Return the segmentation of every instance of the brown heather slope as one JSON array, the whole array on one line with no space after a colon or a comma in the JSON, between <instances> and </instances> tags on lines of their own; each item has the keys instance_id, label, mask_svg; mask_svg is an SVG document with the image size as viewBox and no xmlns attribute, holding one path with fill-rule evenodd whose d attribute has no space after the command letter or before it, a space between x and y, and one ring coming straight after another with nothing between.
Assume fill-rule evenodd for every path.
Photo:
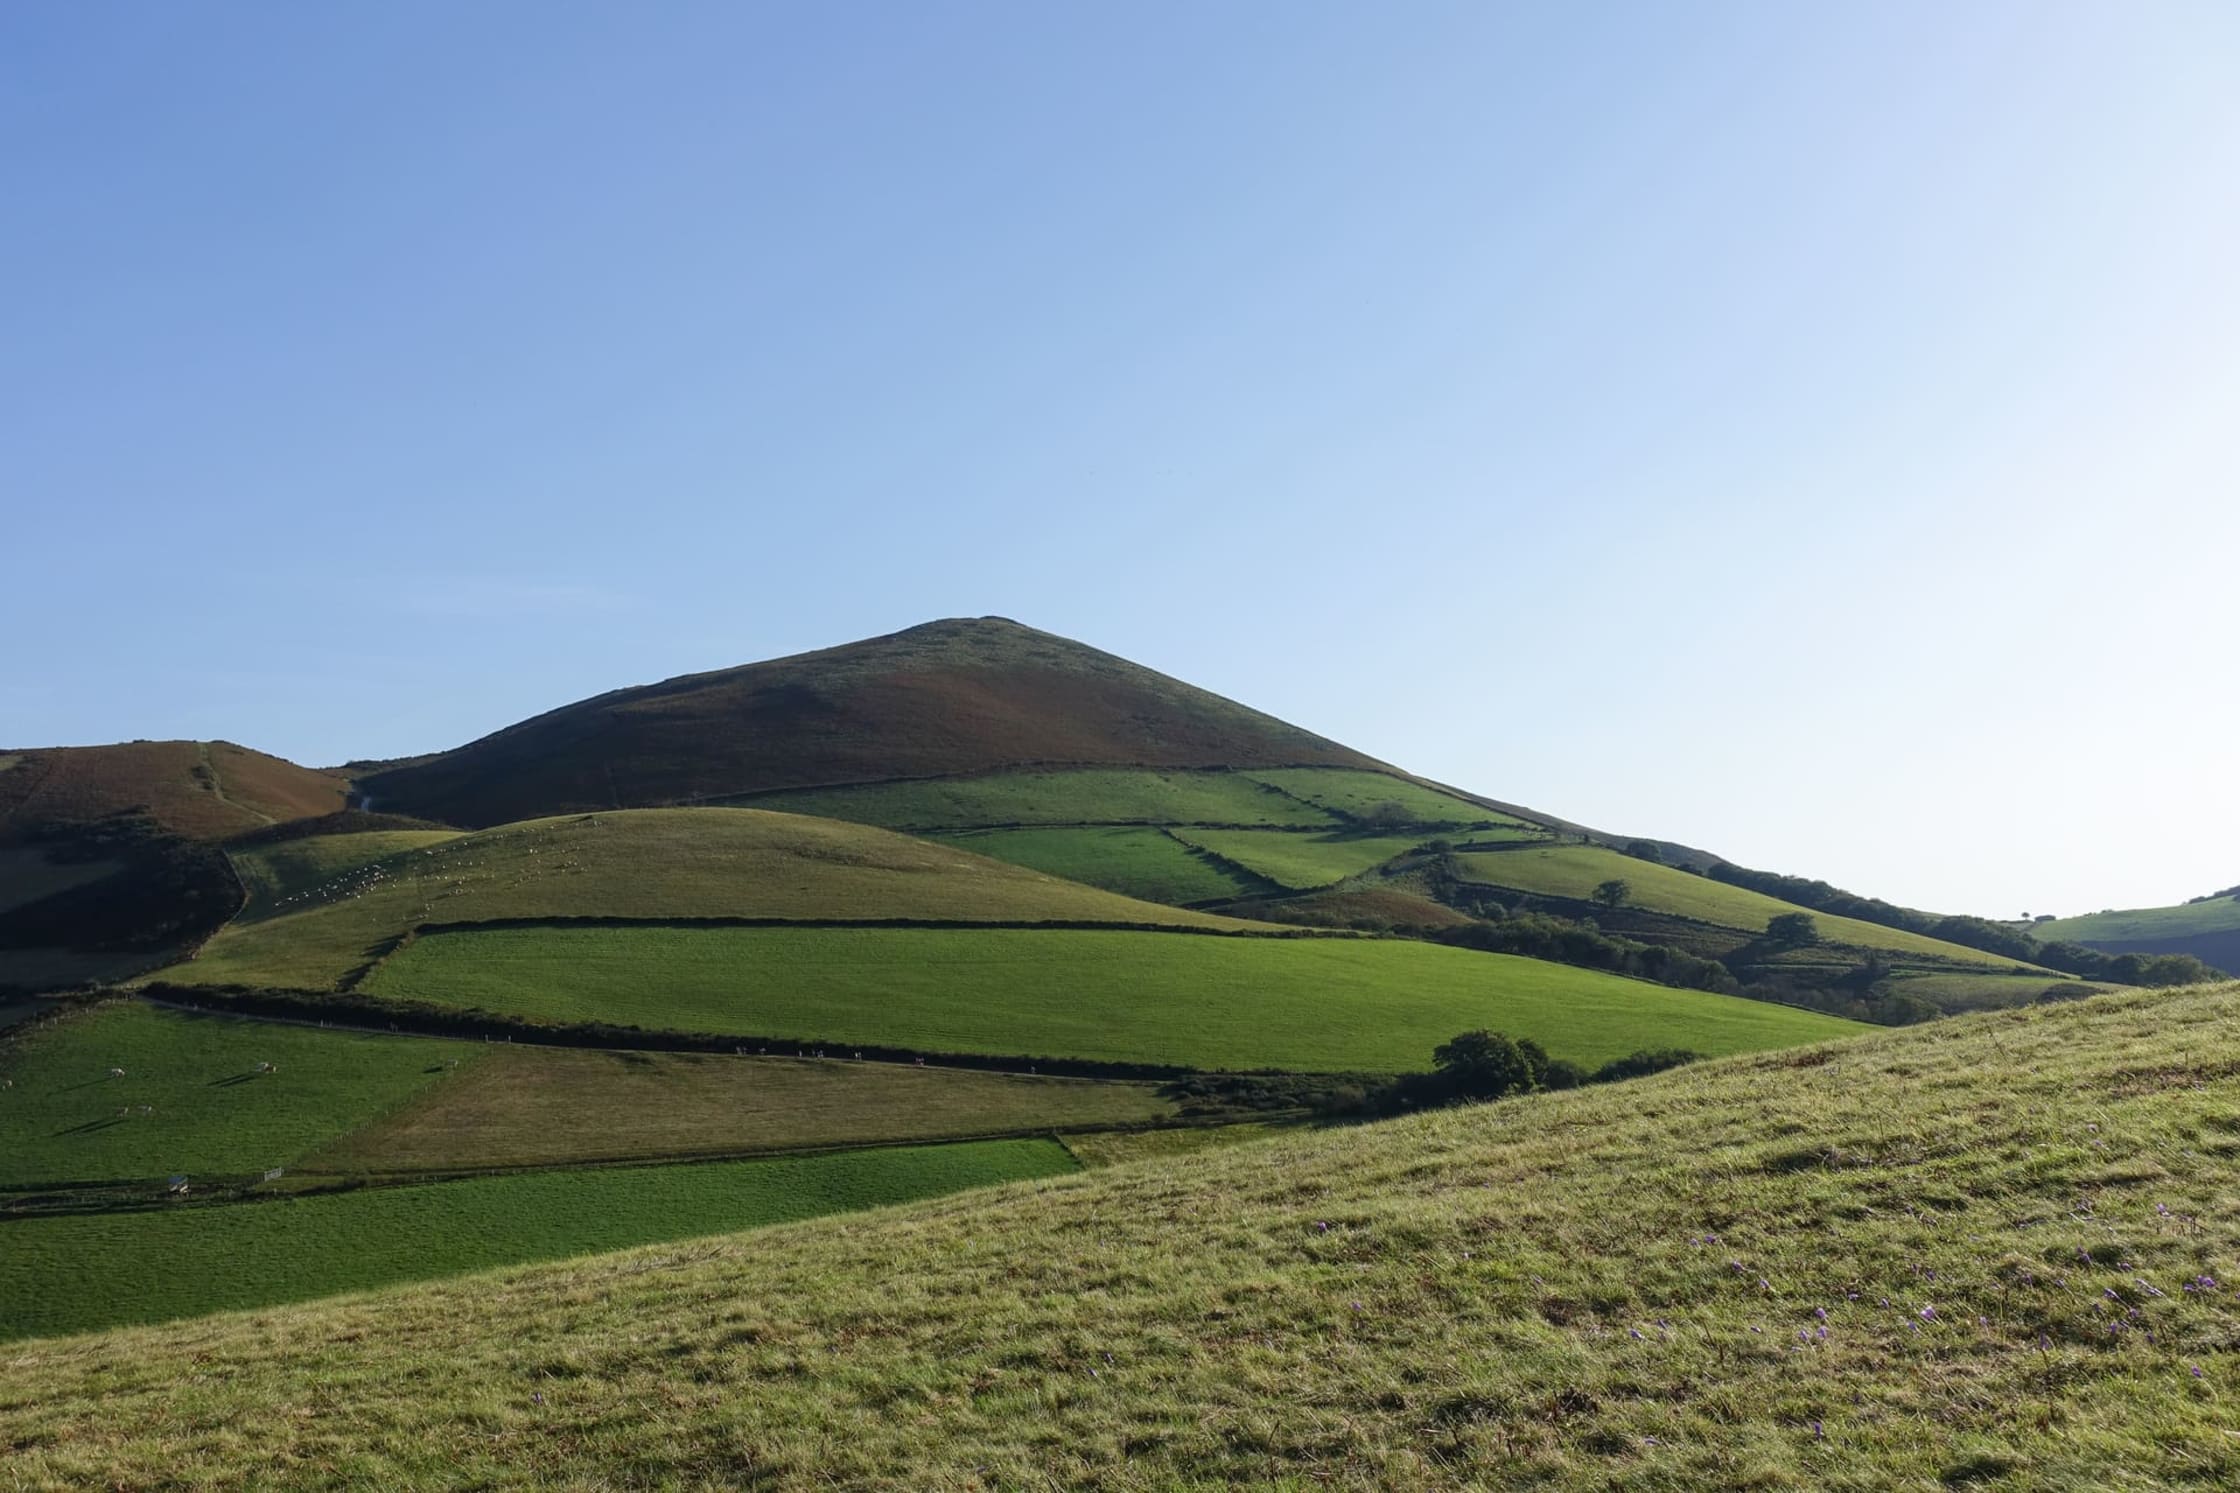
<instances>
[{"instance_id":1,"label":"brown heather slope","mask_svg":"<svg viewBox=\"0 0 2240 1493\"><path fill-rule=\"evenodd\" d=\"M68 837L72 832L113 816L145 811L150 829L188 839L215 840L278 822L337 811L344 807L344 779L226 742L140 741L102 746L43 748L0 753L0 761L13 760L0 774L0 841Z\"/></svg>"},{"instance_id":2,"label":"brown heather slope","mask_svg":"<svg viewBox=\"0 0 2240 1493\"><path fill-rule=\"evenodd\" d=\"M548 815L606 808L665 806L784 788L976 772L1032 764L1169 767L1319 765L1382 769L1382 764L1319 736L1104 652L1000 618L943 620L840 647L608 693L532 718L456 750L362 777L359 784L378 808L477 827Z\"/></svg>"}]
</instances>

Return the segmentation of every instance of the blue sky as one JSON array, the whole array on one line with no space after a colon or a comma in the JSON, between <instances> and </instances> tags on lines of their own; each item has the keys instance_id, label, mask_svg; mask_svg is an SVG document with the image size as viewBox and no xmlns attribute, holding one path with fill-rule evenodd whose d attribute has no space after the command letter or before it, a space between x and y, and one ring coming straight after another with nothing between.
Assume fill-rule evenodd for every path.
<instances>
[{"instance_id":1,"label":"blue sky","mask_svg":"<svg viewBox=\"0 0 2240 1493\"><path fill-rule=\"evenodd\" d=\"M1546 5L486 4L17 7L0 14L0 529L10 553L0 744L217 735L314 763L439 749L581 695L965 614L1000 613L1134 657L1437 777L1625 832L1652 833L1917 904L2006 915L2168 901L2240 881L2240 800L2231 791L2240 432L2240 12L2221 4Z\"/></svg>"}]
</instances>

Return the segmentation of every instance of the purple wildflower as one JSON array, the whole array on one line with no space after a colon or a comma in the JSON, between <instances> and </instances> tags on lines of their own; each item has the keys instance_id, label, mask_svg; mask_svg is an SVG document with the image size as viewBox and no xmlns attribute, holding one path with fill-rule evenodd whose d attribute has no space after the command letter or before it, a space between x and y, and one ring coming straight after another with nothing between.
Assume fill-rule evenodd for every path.
<instances>
[{"instance_id":1,"label":"purple wildflower","mask_svg":"<svg viewBox=\"0 0 2240 1493\"><path fill-rule=\"evenodd\" d=\"M1936 1321L1936 1315L1934 1305L1926 1305L1917 1313L1922 1321Z\"/></svg>"}]
</instances>

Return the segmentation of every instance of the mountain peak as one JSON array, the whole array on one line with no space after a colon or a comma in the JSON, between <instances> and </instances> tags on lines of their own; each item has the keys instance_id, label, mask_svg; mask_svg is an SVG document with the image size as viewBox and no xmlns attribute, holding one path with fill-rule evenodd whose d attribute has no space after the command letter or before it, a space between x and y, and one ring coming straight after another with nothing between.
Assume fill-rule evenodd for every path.
<instances>
[{"instance_id":1,"label":"mountain peak","mask_svg":"<svg viewBox=\"0 0 2240 1493\"><path fill-rule=\"evenodd\" d=\"M555 710L454 750L372 775L360 785L382 809L472 825L592 809L722 801L768 791L904 777L940 777L1036 765L1188 767L1383 766L1339 744L1096 648L1001 617L943 618L836 647L619 690Z\"/></svg>"}]
</instances>

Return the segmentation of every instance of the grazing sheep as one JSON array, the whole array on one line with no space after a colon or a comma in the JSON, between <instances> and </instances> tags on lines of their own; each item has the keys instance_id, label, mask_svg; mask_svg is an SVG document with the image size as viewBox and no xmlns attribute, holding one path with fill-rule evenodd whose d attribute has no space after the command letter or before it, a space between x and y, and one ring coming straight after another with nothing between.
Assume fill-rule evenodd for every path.
<instances>
[{"instance_id":1,"label":"grazing sheep","mask_svg":"<svg viewBox=\"0 0 2240 1493\"><path fill-rule=\"evenodd\" d=\"M111 1067L108 1071L108 1077L112 1079L126 1077L126 1072L122 1067Z\"/></svg>"}]
</instances>

